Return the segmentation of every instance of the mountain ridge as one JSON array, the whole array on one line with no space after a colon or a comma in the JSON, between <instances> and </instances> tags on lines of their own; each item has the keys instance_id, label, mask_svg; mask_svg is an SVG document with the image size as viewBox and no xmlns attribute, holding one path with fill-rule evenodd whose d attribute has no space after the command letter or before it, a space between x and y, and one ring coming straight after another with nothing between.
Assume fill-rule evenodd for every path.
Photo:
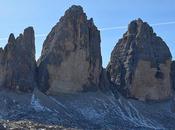
<instances>
[{"instance_id":1,"label":"mountain ridge","mask_svg":"<svg viewBox=\"0 0 175 130\"><path fill-rule=\"evenodd\" d=\"M18 128L25 129L38 129L42 128L49 129L82 129L87 130L100 129L123 130L138 129L149 130L158 129L163 130L175 128L175 115L174 84L175 66L169 48L163 40L155 34L152 27L147 23L139 19L131 21L127 31L117 43L112 52L109 64L106 68L102 68L102 62L101 49L100 45L101 41L100 32L94 23L92 18L88 19L82 7L73 4L60 19L58 23L53 27L44 42L41 56L37 62L35 59L35 42L34 31L32 27L25 28L23 34L20 34L16 39L13 34L10 34L8 42L5 48L0 50L0 99L1 103L0 108L0 122L2 129Z\"/></svg>"}]
</instances>

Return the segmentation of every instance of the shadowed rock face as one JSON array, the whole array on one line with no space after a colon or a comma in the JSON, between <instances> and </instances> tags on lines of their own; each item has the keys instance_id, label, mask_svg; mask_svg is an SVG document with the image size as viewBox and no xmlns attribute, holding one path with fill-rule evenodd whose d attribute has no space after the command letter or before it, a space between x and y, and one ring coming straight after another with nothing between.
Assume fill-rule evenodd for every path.
<instances>
[{"instance_id":1,"label":"shadowed rock face","mask_svg":"<svg viewBox=\"0 0 175 130\"><path fill-rule=\"evenodd\" d=\"M172 86L175 91L175 61L172 61L171 68L171 76Z\"/></svg>"},{"instance_id":2,"label":"shadowed rock face","mask_svg":"<svg viewBox=\"0 0 175 130\"><path fill-rule=\"evenodd\" d=\"M160 100L165 99L171 96L172 91L171 90L170 76L171 60L171 54L165 42L153 32L153 29L145 22L140 19L132 21L129 25L128 31L124 34L122 39L119 40L112 52L110 62L108 65L107 69L111 82L115 84L116 88L124 95L127 97L132 97L137 98L141 100Z\"/></svg>"},{"instance_id":3,"label":"shadowed rock face","mask_svg":"<svg viewBox=\"0 0 175 130\"><path fill-rule=\"evenodd\" d=\"M44 42L41 56L38 61L38 82L40 90L52 94L56 94L60 92L67 93L71 93L83 91L96 90L99 84L99 80L102 67L102 63L100 47L100 33L94 24L92 19L88 20L86 15L83 11L82 7L74 5L65 12L65 14L55 26L54 26Z\"/></svg>"},{"instance_id":4,"label":"shadowed rock face","mask_svg":"<svg viewBox=\"0 0 175 130\"><path fill-rule=\"evenodd\" d=\"M14 35L12 34L11 33L8 40L8 44L5 46L4 51L2 48L0 51L0 77L0 86L8 88L13 90L17 90L25 92L29 92L33 90L33 89L36 85L36 73L35 75L36 70L35 51L34 36L34 32L32 27L30 27L25 29L23 34L21 34L15 39Z\"/></svg>"}]
</instances>

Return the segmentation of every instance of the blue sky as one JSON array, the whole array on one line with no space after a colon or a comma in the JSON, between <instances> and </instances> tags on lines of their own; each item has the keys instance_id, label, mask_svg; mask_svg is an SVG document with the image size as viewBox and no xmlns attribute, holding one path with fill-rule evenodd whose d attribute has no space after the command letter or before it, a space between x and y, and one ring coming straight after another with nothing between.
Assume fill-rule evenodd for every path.
<instances>
[{"instance_id":1,"label":"blue sky","mask_svg":"<svg viewBox=\"0 0 175 130\"><path fill-rule=\"evenodd\" d=\"M173 22L173 23L161 25L153 26L154 30L157 34L157 35L161 36L168 45L171 51L174 59L175 57L175 0L0 0L0 46L4 47L7 42L6 38L7 38L12 31L16 36L23 31L23 29L29 26L33 26L35 30L35 35L42 34L48 34L53 26L57 23L59 19L64 13L64 11L74 4L82 6L88 17L88 18L93 17L94 21L96 25L99 29L113 27L127 26L129 22L140 17L142 19L150 24L162 23ZM119 38L121 38L123 34L127 29L125 28L120 28L116 29L102 30L101 33L101 43L103 62L103 66L106 66L109 61L111 51L117 42ZM39 57L45 36L36 37L36 57Z\"/></svg>"}]
</instances>

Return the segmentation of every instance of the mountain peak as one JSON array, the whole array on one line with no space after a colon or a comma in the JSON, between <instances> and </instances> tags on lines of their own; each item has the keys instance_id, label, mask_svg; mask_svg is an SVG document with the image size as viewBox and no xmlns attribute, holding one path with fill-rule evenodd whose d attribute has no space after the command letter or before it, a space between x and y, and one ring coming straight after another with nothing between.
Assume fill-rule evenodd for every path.
<instances>
[{"instance_id":1,"label":"mountain peak","mask_svg":"<svg viewBox=\"0 0 175 130\"><path fill-rule=\"evenodd\" d=\"M8 41L9 44L12 43L16 42L15 41L15 37L13 33L12 32L9 36Z\"/></svg>"},{"instance_id":2,"label":"mountain peak","mask_svg":"<svg viewBox=\"0 0 175 130\"><path fill-rule=\"evenodd\" d=\"M48 94L59 94L60 92L65 93L75 93L83 91L96 91L99 86L99 81L102 68L101 57L100 42L101 42L100 38L100 34L93 22L93 19L88 20L86 15L83 11L83 8L80 6L73 5L66 11L64 16L62 16L59 22L54 26L52 30L47 37L43 45L42 53L40 58L38 61L39 69L39 85L40 89ZM48 76L50 78L48 81Z\"/></svg>"},{"instance_id":3,"label":"mountain peak","mask_svg":"<svg viewBox=\"0 0 175 130\"><path fill-rule=\"evenodd\" d=\"M148 34L153 35L153 30L151 26L146 22L145 22L140 18L139 18L136 20L131 21L129 25L128 26L128 33L131 34L137 34L135 35L144 34Z\"/></svg>"},{"instance_id":4,"label":"mountain peak","mask_svg":"<svg viewBox=\"0 0 175 130\"><path fill-rule=\"evenodd\" d=\"M140 100L158 100L165 99L170 97L172 93L171 88L170 78L169 76L171 60L171 54L169 49L165 42L159 37L154 34L152 27L148 23L144 22L140 19L134 20L128 25L128 31L125 33L123 38L119 40L111 54L111 60L107 68L110 75L110 79L124 96L137 98Z\"/></svg>"},{"instance_id":5,"label":"mountain peak","mask_svg":"<svg viewBox=\"0 0 175 130\"><path fill-rule=\"evenodd\" d=\"M67 16L72 15L70 16L75 15L80 15L85 14L82 7L78 5L72 5L70 8L65 11L65 16L69 15Z\"/></svg>"}]
</instances>

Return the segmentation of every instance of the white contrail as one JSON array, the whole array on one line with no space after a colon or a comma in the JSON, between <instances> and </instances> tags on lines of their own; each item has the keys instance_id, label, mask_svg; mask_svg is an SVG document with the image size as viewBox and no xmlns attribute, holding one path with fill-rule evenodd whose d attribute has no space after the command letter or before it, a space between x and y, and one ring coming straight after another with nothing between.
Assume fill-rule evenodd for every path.
<instances>
[{"instance_id":1,"label":"white contrail","mask_svg":"<svg viewBox=\"0 0 175 130\"><path fill-rule=\"evenodd\" d=\"M6 44L3 42L6 42L8 40L7 36L6 38L0 38L0 45ZM36 33L35 38L41 37L44 37L48 35L46 34L37 34Z\"/></svg>"},{"instance_id":2,"label":"white contrail","mask_svg":"<svg viewBox=\"0 0 175 130\"><path fill-rule=\"evenodd\" d=\"M44 37L48 35L46 34L36 34L35 36L36 38L40 37ZM5 38L0 38L0 41L4 41L8 40L7 36L6 38L4 37Z\"/></svg>"},{"instance_id":3,"label":"white contrail","mask_svg":"<svg viewBox=\"0 0 175 130\"><path fill-rule=\"evenodd\" d=\"M175 24L175 21L173 21L169 22L159 23L151 24L151 26L155 26L166 25Z\"/></svg>"},{"instance_id":4,"label":"white contrail","mask_svg":"<svg viewBox=\"0 0 175 130\"><path fill-rule=\"evenodd\" d=\"M101 31L116 30L121 29L126 29L128 27L126 26L119 26L117 27L109 27L98 29Z\"/></svg>"},{"instance_id":5,"label":"white contrail","mask_svg":"<svg viewBox=\"0 0 175 130\"><path fill-rule=\"evenodd\" d=\"M108 27L99 29L100 31L104 31L113 30L125 29L128 27L126 26L119 26L117 27ZM164 22L151 24L149 25L153 26L157 26L168 25L175 24L175 21L170 21L172 22Z\"/></svg>"},{"instance_id":6,"label":"white contrail","mask_svg":"<svg viewBox=\"0 0 175 130\"><path fill-rule=\"evenodd\" d=\"M100 31L104 31L117 30L125 29L128 27L126 26L118 26L116 27L108 27L99 29ZM169 22L163 22L151 24L149 25L153 26L159 26L168 25L175 24L175 21L171 21ZM35 36L36 38L40 37L44 37L48 35L46 34L36 34ZM6 37L2 38L0 38L0 41L5 41L9 39Z\"/></svg>"},{"instance_id":7,"label":"white contrail","mask_svg":"<svg viewBox=\"0 0 175 130\"><path fill-rule=\"evenodd\" d=\"M47 36L47 34L36 34L35 37L43 37Z\"/></svg>"}]
</instances>

